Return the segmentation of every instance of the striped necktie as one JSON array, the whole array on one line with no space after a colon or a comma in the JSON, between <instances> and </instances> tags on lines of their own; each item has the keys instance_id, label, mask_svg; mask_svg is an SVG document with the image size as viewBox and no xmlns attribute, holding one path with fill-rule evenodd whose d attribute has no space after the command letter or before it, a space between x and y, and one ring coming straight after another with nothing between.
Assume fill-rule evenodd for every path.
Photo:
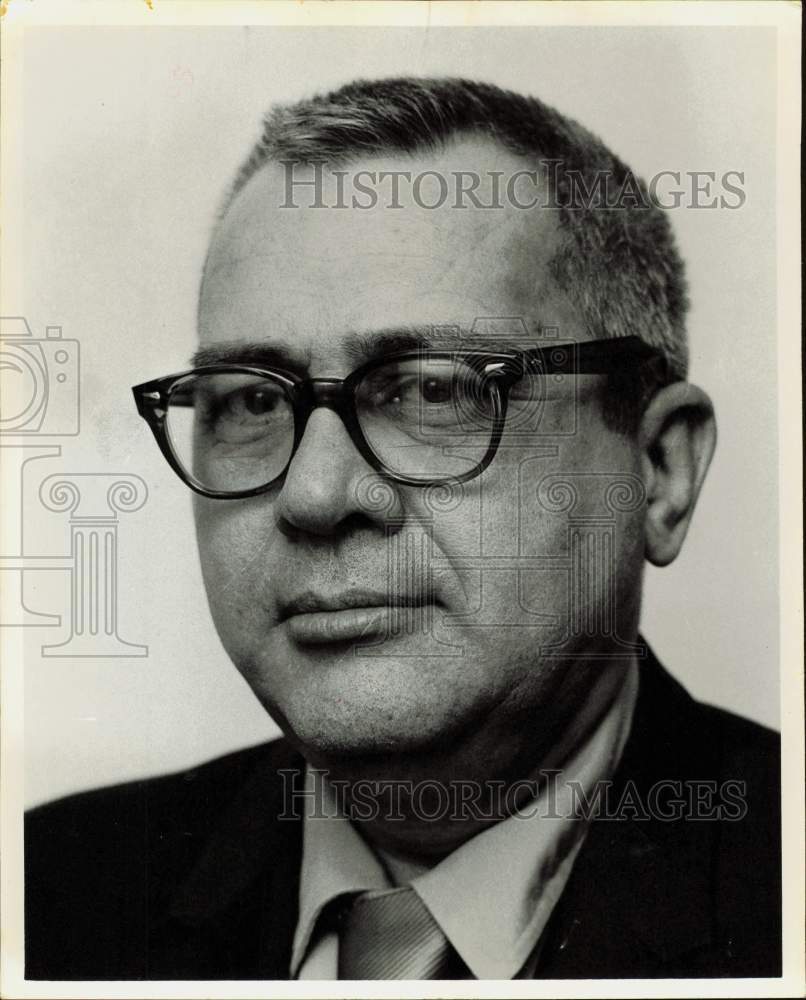
<instances>
[{"instance_id":1,"label":"striped necktie","mask_svg":"<svg viewBox=\"0 0 806 1000\"><path fill-rule=\"evenodd\" d=\"M356 896L340 922L338 979L367 980L465 978L468 971L415 891L408 886L395 889L366 892Z\"/></svg>"}]
</instances>

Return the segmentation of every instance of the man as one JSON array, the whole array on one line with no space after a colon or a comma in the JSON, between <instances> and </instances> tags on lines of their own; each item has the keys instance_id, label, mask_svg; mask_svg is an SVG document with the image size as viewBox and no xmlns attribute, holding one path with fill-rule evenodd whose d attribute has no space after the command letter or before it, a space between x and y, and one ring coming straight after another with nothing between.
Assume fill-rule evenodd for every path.
<instances>
[{"instance_id":1,"label":"man","mask_svg":"<svg viewBox=\"0 0 806 1000\"><path fill-rule=\"evenodd\" d=\"M780 974L779 783L775 736L752 723L694 702L655 660L638 632L643 560L666 566L681 548L716 441L712 408L706 393L686 382L684 273L667 221L632 174L592 135L539 102L468 81L407 79L363 83L273 112L224 205L205 264L199 303L199 346L194 369L136 386L137 404L175 472L194 490L198 541L212 616L227 652L286 738L176 775L72 797L33 812L27 833L27 976L52 979L306 979L765 976Z\"/></svg>"}]
</instances>

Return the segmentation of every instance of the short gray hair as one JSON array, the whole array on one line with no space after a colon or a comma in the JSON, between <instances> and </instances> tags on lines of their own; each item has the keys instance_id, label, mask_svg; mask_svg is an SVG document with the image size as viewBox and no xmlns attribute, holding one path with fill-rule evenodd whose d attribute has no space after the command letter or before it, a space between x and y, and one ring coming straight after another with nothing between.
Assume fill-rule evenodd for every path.
<instances>
[{"instance_id":1,"label":"short gray hair","mask_svg":"<svg viewBox=\"0 0 806 1000\"><path fill-rule=\"evenodd\" d=\"M517 154L554 163L551 176L563 241L551 264L553 278L579 308L592 335L598 339L636 335L663 354L672 379L684 379L689 365L685 321L688 305L684 269L667 216L649 195L645 184L592 133L539 100L481 82L452 78L404 78L354 82L337 90L292 104L275 106L265 117L262 134L237 174L225 203L224 211L250 178L268 161L337 163L387 152L415 153L443 148L450 140L465 134L485 135ZM615 208L599 206L594 199L580 197L580 191L594 192L602 177L632 195Z\"/></svg>"}]
</instances>

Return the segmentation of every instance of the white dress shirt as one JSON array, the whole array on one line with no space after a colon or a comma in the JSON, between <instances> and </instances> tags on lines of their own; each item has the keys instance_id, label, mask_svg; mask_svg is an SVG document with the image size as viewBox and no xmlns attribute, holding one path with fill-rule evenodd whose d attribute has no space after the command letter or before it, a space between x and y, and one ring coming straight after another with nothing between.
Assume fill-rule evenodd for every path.
<instances>
[{"instance_id":1,"label":"white dress shirt","mask_svg":"<svg viewBox=\"0 0 806 1000\"><path fill-rule=\"evenodd\" d=\"M609 708L551 782L545 782L538 796L505 820L476 835L430 869L374 851L339 810L336 794L324 775L307 770L308 790L319 781L322 809L304 819L299 916L293 946L291 975L302 980L333 980L337 978L338 938L334 931L317 932L317 920L326 904L341 894L408 884L415 890L476 979L510 979L534 974L540 936L565 886L589 824L575 809L584 793L589 802L597 783L610 779L620 759L630 728L638 687L638 667L634 662L626 673L623 686Z\"/></svg>"}]
</instances>

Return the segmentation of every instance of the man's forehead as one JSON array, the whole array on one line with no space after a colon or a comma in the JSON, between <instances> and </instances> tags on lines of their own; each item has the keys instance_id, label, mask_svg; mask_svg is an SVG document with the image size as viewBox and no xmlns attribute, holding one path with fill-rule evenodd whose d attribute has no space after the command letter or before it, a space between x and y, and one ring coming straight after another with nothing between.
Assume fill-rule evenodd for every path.
<instances>
[{"instance_id":1,"label":"man's forehead","mask_svg":"<svg viewBox=\"0 0 806 1000\"><path fill-rule=\"evenodd\" d=\"M543 242L557 231L557 213L543 201L534 206L520 202L521 187L527 186L531 197L544 191L547 178L529 159L512 152L485 136L465 135L448 142L443 149L408 153L389 152L332 163L269 161L254 174L232 202L214 235L210 263L211 269L241 254L282 254L282 248L305 247L310 252L319 240L321 255L328 254L328 241L353 234L402 244L409 237L419 242L425 252L453 241L455 255L469 249L462 241L484 240L494 244L528 236ZM476 178L479 193L474 199L460 192ZM499 190L488 209L484 199L491 184Z\"/></svg>"},{"instance_id":2,"label":"man's forehead","mask_svg":"<svg viewBox=\"0 0 806 1000\"><path fill-rule=\"evenodd\" d=\"M310 352L338 349L346 359L373 357L373 340L384 339L383 352L393 351L392 335L400 336L403 350L416 338L416 346L492 348L514 338L484 337L475 326L476 317L525 317L532 326L557 326L566 340L585 336L574 307L552 281L550 264L560 245L556 214L545 208L526 213L510 205L494 211L449 207L434 212L409 203L397 209L380 201L373 209L321 207L281 207L286 194L282 164L269 164L258 172L238 195L214 236L202 286L199 319L200 340L205 349L223 343L275 345L287 340L283 354L303 366L310 365ZM447 170L461 163L523 171L529 162L484 139L444 154L379 157L332 169Z\"/></svg>"}]
</instances>

